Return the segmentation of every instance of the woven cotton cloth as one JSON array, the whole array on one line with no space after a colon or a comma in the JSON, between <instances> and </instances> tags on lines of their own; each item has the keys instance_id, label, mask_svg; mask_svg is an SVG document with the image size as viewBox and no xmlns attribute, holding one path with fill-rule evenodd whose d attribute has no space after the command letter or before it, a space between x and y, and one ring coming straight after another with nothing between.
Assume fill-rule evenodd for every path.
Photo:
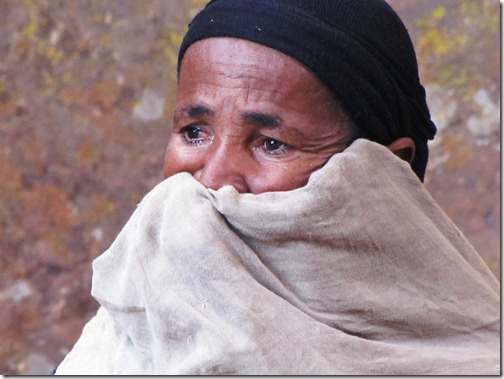
<instances>
[{"instance_id":1,"label":"woven cotton cloth","mask_svg":"<svg viewBox=\"0 0 504 379\"><path fill-rule=\"evenodd\" d=\"M178 174L162 182L145 197L109 249L94 261L92 294L101 304L98 314L86 325L78 342L58 368L57 374L377 374L500 374L499 284L476 252L436 204L407 164L376 143L358 140L343 152L333 156L323 168L312 174L307 185L294 191L258 194L239 194L230 186L216 191L206 189L187 173Z\"/></svg>"}]
</instances>

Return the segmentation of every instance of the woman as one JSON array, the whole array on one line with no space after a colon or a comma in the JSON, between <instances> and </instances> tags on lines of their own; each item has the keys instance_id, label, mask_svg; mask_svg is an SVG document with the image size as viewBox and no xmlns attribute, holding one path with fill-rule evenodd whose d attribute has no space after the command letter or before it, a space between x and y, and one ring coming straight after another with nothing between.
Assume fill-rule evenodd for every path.
<instances>
[{"instance_id":1,"label":"woman","mask_svg":"<svg viewBox=\"0 0 504 379\"><path fill-rule=\"evenodd\" d=\"M408 34L397 15L383 1L217 0L210 3L192 22L180 49L178 94L173 116L173 133L166 152L165 180L146 196L108 251L93 263L93 295L102 305L58 370L59 374L499 374L499 285L482 260L421 185L428 157L427 142L435 133L418 76L415 55Z\"/></svg>"}]
</instances>

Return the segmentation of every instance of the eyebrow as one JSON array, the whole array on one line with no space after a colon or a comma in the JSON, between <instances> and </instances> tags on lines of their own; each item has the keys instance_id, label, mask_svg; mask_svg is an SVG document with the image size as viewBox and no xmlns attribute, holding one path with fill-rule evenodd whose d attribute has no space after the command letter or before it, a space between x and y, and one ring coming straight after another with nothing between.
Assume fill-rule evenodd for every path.
<instances>
[{"instance_id":1,"label":"eyebrow","mask_svg":"<svg viewBox=\"0 0 504 379\"><path fill-rule=\"evenodd\" d=\"M242 118L248 123L254 124L258 126L268 128L272 128L280 126L283 124L283 120L279 117L275 115L252 111L247 111L242 113Z\"/></svg>"},{"instance_id":2,"label":"eyebrow","mask_svg":"<svg viewBox=\"0 0 504 379\"><path fill-rule=\"evenodd\" d=\"M181 111L176 113L178 113L186 115L192 118L196 118L202 116L213 116L214 114L213 110L203 105L189 105L179 110Z\"/></svg>"},{"instance_id":3,"label":"eyebrow","mask_svg":"<svg viewBox=\"0 0 504 379\"><path fill-rule=\"evenodd\" d=\"M246 111L241 114L242 119L246 122L256 125L260 127L271 128L278 127L283 125L283 120L279 116L272 114L265 113L254 111ZM204 105L196 104L191 104L181 109L180 111L176 112L179 116L183 115L188 117L195 118L203 116L214 116L215 114L213 110Z\"/></svg>"}]
</instances>

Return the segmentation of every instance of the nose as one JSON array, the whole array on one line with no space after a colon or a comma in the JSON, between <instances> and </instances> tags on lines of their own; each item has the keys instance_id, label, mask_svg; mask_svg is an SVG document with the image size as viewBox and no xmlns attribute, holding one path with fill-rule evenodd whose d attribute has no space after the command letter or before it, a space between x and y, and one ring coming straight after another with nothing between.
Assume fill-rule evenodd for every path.
<instances>
[{"instance_id":1,"label":"nose","mask_svg":"<svg viewBox=\"0 0 504 379\"><path fill-rule=\"evenodd\" d=\"M250 189L247 183L247 176L249 173L248 160L245 152L239 151L239 149L231 149L221 146L209 152L208 156L202 168L195 172L194 177L203 185L208 188L216 190L228 185L232 186L240 193L249 193Z\"/></svg>"}]
</instances>

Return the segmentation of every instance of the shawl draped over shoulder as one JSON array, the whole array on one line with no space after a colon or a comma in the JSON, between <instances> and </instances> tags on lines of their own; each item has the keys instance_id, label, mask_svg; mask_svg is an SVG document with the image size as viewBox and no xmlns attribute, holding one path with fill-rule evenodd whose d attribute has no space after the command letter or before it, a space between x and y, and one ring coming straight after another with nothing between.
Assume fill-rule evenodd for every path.
<instances>
[{"instance_id":1,"label":"shawl draped over shoulder","mask_svg":"<svg viewBox=\"0 0 504 379\"><path fill-rule=\"evenodd\" d=\"M101 305L96 315L85 327L79 340L58 368L56 374L330 374L402 374L500 374L500 323L499 284L480 257L435 202L408 166L384 147L366 140L358 140L343 152L333 156L323 168L313 173L307 185L292 191L241 195L228 186L215 191L206 189L187 173L178 174L162 182L146 195L109 249L93 262L92 294Z\"/></svg>"}]
</instances>

